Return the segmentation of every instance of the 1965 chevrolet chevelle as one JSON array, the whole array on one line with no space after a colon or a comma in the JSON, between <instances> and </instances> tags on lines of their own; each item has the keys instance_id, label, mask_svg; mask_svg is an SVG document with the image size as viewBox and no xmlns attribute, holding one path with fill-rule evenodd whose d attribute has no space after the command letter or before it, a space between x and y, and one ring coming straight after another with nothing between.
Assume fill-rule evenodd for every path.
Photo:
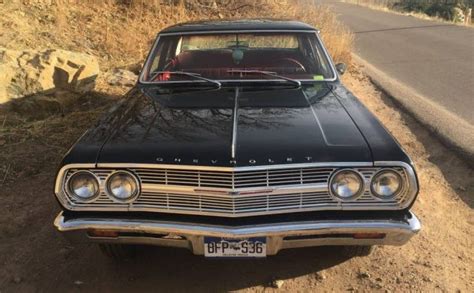
<instances>
[{"instance_id":1,"label":"1965 chevrolet chevelle","mask_svg":"<svg viewBox=\"0 0 474 293\"><path fill-rule=\"evenodd\" d=\"M420 230L420 222L409 210L418 194L418 184L413 164L395 140L372 114L340 82L339 77L345 70L345 64L334 65L322 43L317 30L306 24L294 21L260 20L212 21L176 25L160 32L146 61L137 84L117 106L82 136L64 157L56 179L55 194L63 210L54 221L57 229L76 241L97 241L105 254L119 257L129 252L138 244L157 245L188 248L195 254L211 257L262 257L276 254L282 249L310 246L337 245L356 255L367 255L373 245L402 245Z\"/></svg>"}]
</instances>

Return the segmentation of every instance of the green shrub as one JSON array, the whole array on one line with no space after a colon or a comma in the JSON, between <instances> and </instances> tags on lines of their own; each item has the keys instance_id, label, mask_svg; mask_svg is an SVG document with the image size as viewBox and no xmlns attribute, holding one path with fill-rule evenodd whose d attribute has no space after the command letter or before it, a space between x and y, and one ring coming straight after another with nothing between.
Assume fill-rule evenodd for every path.
<instances>
[{"instance_id":1,"label":"green shrub","mask_svg":"<svg viewBox=\"0 0 474 293\"><path fill-rule=\"evenodd\" d=\"M453 21L460 21L462 17L459 14L459 8L463 11L474 6L474 0L432 0L430 1L426 0L422 1L418 0L400 0L393 4L393 8L404 11L424 13L430 16L434 16Z\"/></svg>"}]
</instances>

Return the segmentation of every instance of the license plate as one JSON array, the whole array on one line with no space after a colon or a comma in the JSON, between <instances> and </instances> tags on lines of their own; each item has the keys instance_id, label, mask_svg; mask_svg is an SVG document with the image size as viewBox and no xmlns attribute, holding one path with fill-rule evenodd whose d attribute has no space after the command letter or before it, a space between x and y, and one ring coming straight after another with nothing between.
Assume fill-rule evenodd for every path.
<instances>
[{"instance_id":1,"label":"license plate","mask_svg":"<svg viewBox=\"0 0 474 293\"><path fill-rule=\"evenodd\" d=\"M243 239L220 238L216 237L204 237L204 253L205 257L251 257L266 257L266 237L259 237Z\"/></svg>"}]
</instances>

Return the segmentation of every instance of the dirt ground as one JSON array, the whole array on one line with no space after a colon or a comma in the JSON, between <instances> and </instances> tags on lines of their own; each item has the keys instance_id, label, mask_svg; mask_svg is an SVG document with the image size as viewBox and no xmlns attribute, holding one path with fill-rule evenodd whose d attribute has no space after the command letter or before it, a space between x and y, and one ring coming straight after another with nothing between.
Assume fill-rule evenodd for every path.
<instances>
[{"instance_id":1,"label":"dirt ground","mask_svg":"<svg viewBox=\"0 0 474 293\"><path fill-rule=\"evenodd\" d=\"M0 292L101 291L161 291L165 292L200 291L207 292L240 290L245 291L351 291L362 292L367 291L390 292L394 291L457 292L471 292L474 287L473 263L473 224L474 172L463 161L438 142L434 137L374 88L368 79L355 69L344 77L345 83L385 125L407 151L415 162L419 175L421 191L413 210L423 222L423 230L404 247L380 247L369 257L348 259L341 256L337 248L313 248L282 251L279 255L262 260L210 260L195 256L185 250L162 248L145 248L135 260L117 264L102 256L95 245L71 245L54 230L52 222L59 209L53 195L53 180L57 162L68 146L117 97L98 94L92 97L80 97L84 100L73 113L65 113L59 118L15 121L13 117L0 108L0 156L1 161L0 177L2 205L0 209ZM273 289L270 284L276 279L285 281L280 289ZM10 126L20 121L22 126L16 129ZM74 119L85 115L89 115L88 119Z\"/></svg>"}]
</instances>

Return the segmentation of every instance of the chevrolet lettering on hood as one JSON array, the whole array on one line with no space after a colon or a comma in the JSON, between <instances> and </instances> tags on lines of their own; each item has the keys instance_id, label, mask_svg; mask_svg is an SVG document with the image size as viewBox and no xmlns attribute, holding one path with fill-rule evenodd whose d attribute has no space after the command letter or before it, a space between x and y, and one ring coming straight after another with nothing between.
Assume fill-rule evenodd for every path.
<instances>
[{"instance_id":1,"label":"chevrolet lettering on hood","mask_svg":"<svg viewBox=\"0 0 474 293\"><path fill-rule=\"evenodd\" d=\"M144 64L139 80L131 91L76 142L65 156L58 171L55 184L55 195L62 209L53 225L70 239L97 242L105 254L114 257L124 257L138 245L188 247L194 254L209 257L263 257L276 254L282 249L335 244L353 255L366 255L377 245L402 245L420 230L420 222L410 210L418 193L418 182L413 164L397 142L357 98L339 81L346 65L333 63L320 38L318 30L302 22L256 19L233 21L208 21L175 25L160 32Z\"/></svg>"},{"instance_id":2,"label":"chevrolet lettering on hood","mask_svg":"<svg viewBox=\"0 0 474 293\"><path fill-rule=\"evenodd\" d=\"M270 158L261 160L265 163L270 164L274 164L275 160L274 160ZM287 157L282 160L288 163L292 163L294 159L291 157ZM207 163L213 165L215 165L220 161L211 159L210 162L200 162L203 163ZM170 160L174 162L175 163L182 163L182 159L180 158L174 158ZM249 159L247 163L253 165L257 164L257 160L253 159ZM161 157L157 157L159 158L156 158L156 162L160 162L161 163L165 162L165 159ZM237 160L233 159L228 162L231 165L237 165ZM198 164L200 163L199 159L192 159L191 162L193 164ZM311 162L312 161L312 157L303 157L307 162Z\"/></svg>"}]
</instances>

